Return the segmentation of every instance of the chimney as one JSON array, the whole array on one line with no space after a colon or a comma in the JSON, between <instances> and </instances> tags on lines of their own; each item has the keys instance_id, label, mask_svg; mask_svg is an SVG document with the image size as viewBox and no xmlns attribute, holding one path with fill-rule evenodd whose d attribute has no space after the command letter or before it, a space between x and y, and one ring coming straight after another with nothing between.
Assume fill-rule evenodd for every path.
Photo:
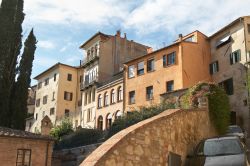
<instances>
[{"instance_id":1,"label":"chimney","mask_svg":"<svg viewBox=\"0 0 250 166\"><path fill-rule=\"evenodd\" d=\"M118 30L117 29L116 36L120 37L121 36L121 32L122 31Z\"/></svg>"},{"instance_id":2,"label":"chimney","mask_svg":"<svg viewBox=\"0 0 250 166\"><path fill-rule=\"evenodd\" d=\"M179 40L181 41L183 36L181 35L183 34L179 34Z\"/></svg>"},{"instance_id":3,"label":"chimney","mask_svg":"<svg viewBox=\"0 0 250 166\"><path fill-rule=\"evenodd\" d=\"M125 40L127 37L125 32L124 35Z\"/></svg>"}]
</instances>

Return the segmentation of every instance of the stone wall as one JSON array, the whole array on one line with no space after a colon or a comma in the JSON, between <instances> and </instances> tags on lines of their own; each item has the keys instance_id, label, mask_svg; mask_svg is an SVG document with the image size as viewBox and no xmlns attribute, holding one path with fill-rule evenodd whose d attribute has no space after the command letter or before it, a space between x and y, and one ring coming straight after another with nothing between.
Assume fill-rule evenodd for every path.
<instances>
[{"instance_id":1,"label":"stone wall","mask_svg":"<svg viewBox=\"0 0 250 166\"><path fill-rule=\"evenodd\" d=\"M208 137L215 136L216 133L213 127L210 123L207 109L202 109L184 110L174 109L172 110L166 110L165 112L136 124L118 133L105 142L100 146L89 156L82 162L81 166L126 166L141 165L166 166L168 162L168 154L172 152L180 155L184 165L186 156L201 139Z\"/></svg>"},{"instance_id":2,"label":"stone wall","mask_svg":"<svg viewBox=\"0 0 250 166\"><path fill-rule=\"evenodd\" d=\"M13 137L7 137L1 136L0 139L0 161L1 161L0 165L3 166L12 166L16 165L17 159L17 153L18 149L27 149L31 150L31 163L29 163L33 166L51 166L51 159L53 147L53 141L36 139L19 138Z\"/></svg>"}]
</instances>

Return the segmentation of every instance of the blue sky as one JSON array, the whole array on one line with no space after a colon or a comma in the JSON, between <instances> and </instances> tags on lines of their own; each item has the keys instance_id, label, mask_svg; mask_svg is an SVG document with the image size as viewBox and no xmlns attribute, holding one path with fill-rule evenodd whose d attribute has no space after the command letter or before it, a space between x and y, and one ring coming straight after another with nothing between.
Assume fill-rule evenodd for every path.
<instances>
[{"instance_id":1,"label":"blue sky","mask_svg":"<svg viewBox=\"0 0 250 166\"><path fill-rule=\"evenodd\" d=\"M193 31L198 30L209 36L220 28L224 26L240 16L250 15L250 0L185 0L128 0L124 1L118 0L24 0L24 11L26 15L23 25L23 34L25 38L33 26L38 41L36 53L33 67L32 78L48 68L55 63L60 62L72 65L78 65L79 61L83 59L85 54L79 47L83 43L94 34L99 31L113 35L119 29L127 34L127 38L147 45L157 49L169 44L176 39L180 32L184 35ZM37 82L33 79L32 84Z\"/></svg>"}]
</instances>

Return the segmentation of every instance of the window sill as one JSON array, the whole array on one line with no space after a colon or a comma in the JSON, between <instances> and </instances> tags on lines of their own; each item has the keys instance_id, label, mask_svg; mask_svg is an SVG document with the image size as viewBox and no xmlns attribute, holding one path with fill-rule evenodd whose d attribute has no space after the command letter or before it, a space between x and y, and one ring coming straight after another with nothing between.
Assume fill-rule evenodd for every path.
<instances>
[{"instance_id":1,"label":"window sill","mask_svg":"<svg viewBox=\"0 0 250 166\"><path fill-rule=\"evenodd\" d=\"M146 73L140 73L142 74L137 73L137 76L141 76L145 74Z\"/></svg>"},{"instance_id":2,"label":"window sill","mask_svg":"<svg viewBox=\"0 0 250 166\"><path fill-rule=\"evenodd\" d=\"M152 98L147 98L146 101L152 101L154 99Z\"/></svg>"},{"instance_id":3,"label":"window sill","mask_svg":"<svg viewBox=\"0 0 250 166\"><path fill-rule=\"evenodd\" d=\"M147 71L147 73L150 73L155 71L155 69L153 70Z\"/></svg>"},{"instance_id":4,"label":"window sill","mask_svg":"<svg viewBox=\"0 0 250 166\"><path fill-rule=\"evenodd\" d=\"M112 105L116 104L116 102L115 102L111 103L109 104Z\"/></svg>"},{"instance_id":5,"label":"window sill","mask_svg":"<svg viewBox=\"0 0 250 166\"><path fill-rule=\"evenodd\" d=\"M101 109L103 107L97 107L97 109Z\"/></svg>"},{"instance_id":6,"label":"window sill","mask_svg":"<svg viewBox=\"0 0 250 166\"><path fill-rule=\"evenodd\" d=\"M167 68L175 65L177 64L172 64L168 65L163 65L164 68Z\"/></svg>"},{"instance_id":7,"label":"window sill","mask_svg":"<svg viewBox=\"0 0 250 166\"><path fill-rule=\"evenodd\" d=\"M108 107L110 105L105 105L102 107Z\"/></svg>"},{"instance_id":8,"label":"window sill","mask_svg":"<svg viewBox=\"0 0 250 166\"><path fill-rule=\"evenodd\" d=\"M135 103L136 102L132 103L129 103L129 105L134 105Z\"/></svg>"},{"instance_id":9,"label":"window sill","mask_svg":"<svg viewBox=\"0 0 250 166\"><path fill-rule=\"evenodd\" d=\"M134 76L132 77L128 77L128 79L131 79L136 77Z\"/></svg>"},{"instance_id":10,"label":"window sill","mask_svg":"<svg viewBox=\"0 0 250 166\"><path fill-rule=\"evenodd\" d=\"M121 100L117 101L117 103L119 103L123 101L124 100Z\"/></svg>"}]
</instances>

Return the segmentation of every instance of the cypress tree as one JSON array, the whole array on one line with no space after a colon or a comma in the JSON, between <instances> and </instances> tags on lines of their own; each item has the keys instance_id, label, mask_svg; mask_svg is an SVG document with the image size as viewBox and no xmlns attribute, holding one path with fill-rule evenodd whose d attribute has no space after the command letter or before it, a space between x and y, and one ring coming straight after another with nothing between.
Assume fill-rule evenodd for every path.
<instances>
[{"instance_id":1,"label":"cypress tree","mask_svg":"<svg viewBox=\"0 0 250 166\"><path fill-rule=\"evenodd\" d=\"M22 23L24 19L23 6L23 0L3 0L0 9L0 126L5 126L10 127L11 123L11 118L10 118L12 114L9 108L11 99L10 99L14 84L15 80L16 72L17 58L20 53L21 46L22 30Z\"/></svg>"},{"instance_id":2,"label":"cypress tree","mask_svg":"<svg viewBox=\"0 0 250 166\"><path fill-rule=\"evenodd\" d=\"M10 107L13 113L12 120L12 126L10 127L17 129L24 129L25 127L25 119L27 115L27 105L28 93L28 89L30 86L31 79L30 78L32 70L32 66L34 58L34 56L36 48L36 44L37 42L32 29L27 39L26 40L24 45L24 49L18 70L19 74L18 75L17 80L14 86L11 103L12 103Z\"/></svg>"}]
</instances>

